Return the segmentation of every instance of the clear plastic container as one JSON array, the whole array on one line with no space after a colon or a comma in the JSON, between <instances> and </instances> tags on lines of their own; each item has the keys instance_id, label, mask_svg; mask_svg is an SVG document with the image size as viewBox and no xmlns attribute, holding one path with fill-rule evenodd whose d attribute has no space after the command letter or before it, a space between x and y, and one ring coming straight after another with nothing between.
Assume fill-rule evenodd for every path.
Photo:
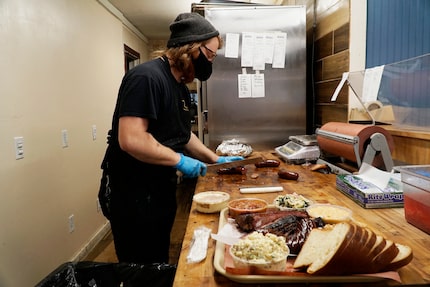
<instances>
[{"instance_id":1,"label":"clear plastic container","mask_svg":"<svg viewBox=\"0 0 430 287\"><path fill-rule=\"evenodd\" d=\"M399 166L394 168L401 173L401 179L403 183L404 203L405 219L411 224L424 231L430 235L430 165L413 165L409 166Z\"/></svg>"}]
</instances>

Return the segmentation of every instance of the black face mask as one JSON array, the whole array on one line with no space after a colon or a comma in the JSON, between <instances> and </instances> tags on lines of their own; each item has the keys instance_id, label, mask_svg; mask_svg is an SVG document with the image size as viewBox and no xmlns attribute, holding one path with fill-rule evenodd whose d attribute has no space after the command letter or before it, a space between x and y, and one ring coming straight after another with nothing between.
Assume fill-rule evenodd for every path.
<instances>
[{"instance_id":1,"label":"black face mask","mask_svg":"<svg viewBox=\"0 0 430 287\"><path fill-rule=\"evenodd\" d=\"M209 61L204 54L200 48L199 47L200 52L199 57L198 55L197 59L192 59L192 60L194 67L195 73L195 77L201 81L206 81L211 76L212 72L212 62Z\"/></svg>"}]
</instances>

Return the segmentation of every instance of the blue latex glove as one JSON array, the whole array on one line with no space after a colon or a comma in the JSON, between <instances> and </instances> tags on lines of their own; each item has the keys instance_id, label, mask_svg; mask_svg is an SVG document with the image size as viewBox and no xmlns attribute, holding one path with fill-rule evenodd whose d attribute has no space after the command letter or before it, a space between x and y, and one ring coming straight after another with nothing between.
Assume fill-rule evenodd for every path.
<instances>
[{"instance_id":1,"label":"blue latex glove","mask_svg":"<svg viewBox=\"0 0 430 287\"><path fill-rule=\"evenodd\" d=\"M241 156L220 156L217 161L217 163L223 163L235 161L239 160L243 160L245 158Z\"/></svg>"},{"instance_id":2,"label":"blue latex glove","mask_svg":"<svg viewBox=\"0 0 430 287\"><path fill-rule=\"evenodd\" d=\"M207 166L203 163L198 160L192 158L184 155L180 153L181 158L178 164L175 165L175 169L176 168L184 174L184 177L188 178L192 178L197 177L200 175L202 176L206 175L207 170Z\"/></svg>"}]
</instances>

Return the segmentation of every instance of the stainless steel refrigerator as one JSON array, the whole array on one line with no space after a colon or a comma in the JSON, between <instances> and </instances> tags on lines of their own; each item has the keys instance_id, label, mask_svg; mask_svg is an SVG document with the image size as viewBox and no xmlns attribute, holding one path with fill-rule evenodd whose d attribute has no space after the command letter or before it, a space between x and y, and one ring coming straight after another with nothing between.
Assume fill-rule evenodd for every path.
<instances>
[{"instance_id":1,"label":"stainless steel refrigerator","mask_svg":"<svg viewBox=\"0 0 430 287\"><path fill-rule=\"evenodd\" d=\"M237 7L213 7L204 9L204 16L219 30L224 42L223 48L218 51L213 66L213 73L210 79L201 85L200 110L207 121L203 141L213 150L224 140L236 139L256 149L271 149L286 143L290 135L302 135L306 132L306 6L239 6ZM200 128L205 120L200 118Z\"/></svg>"}]
</instances>

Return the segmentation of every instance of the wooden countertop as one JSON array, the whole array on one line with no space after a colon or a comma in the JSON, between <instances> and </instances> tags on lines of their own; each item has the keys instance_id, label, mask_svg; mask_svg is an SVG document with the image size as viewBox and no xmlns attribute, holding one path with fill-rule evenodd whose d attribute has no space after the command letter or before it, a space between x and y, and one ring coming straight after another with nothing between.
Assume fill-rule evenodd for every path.
<instances>
[{"instance_id":1,"label":"wooden countertop","mask_svg":"<svg viewBox=\"0 0 430 287\"><path fill-rule=\"evenodd\" d=\"M428 249L430 240L430 235L409 224L405 219L403 208L364 209L336 189L335 174L326 175L318 172L314 172L300 165L290 165L281 161L281 167L299 173L299 179L295 181L278 179L277 172L278 168L261 168L257 170L254 165L247 165L247 175L218 175L214 173L209 173L204 177L199 178L196 187L195 193L212 190L228 192L232 199L248 196L239 193L240 187L282 185L284 189L283 193L290 193L295 192L301 194L315 202L336 204L350 208L353 212L354 219L362 222L366 222L370 228L395 242L406 244L412 247L414 254L414 258L410 264L398 270L403 284L430 284L430 253ZM191 264L186 262L194 230L201 226L209 227L213 233L217 233L219 222L219 214L205 214L197 212L193 203L191 208L173 287L206 286L235 286L239 284L218 273L214 268L213 261L216 241L209 239L209 246L206 259L199 263ZM261 198L271 202L279 193L268 193L264 194L253 194L250 196ZM273 151L253 153L269 159L279 159ZM392 280L375 286L397 285ZM257 179L250 178L253 173L259 174ZM313 286L304 282L305 286ZM277 284L269 284L269 286L277 286Z\"/></svg>"}]
</instances>

